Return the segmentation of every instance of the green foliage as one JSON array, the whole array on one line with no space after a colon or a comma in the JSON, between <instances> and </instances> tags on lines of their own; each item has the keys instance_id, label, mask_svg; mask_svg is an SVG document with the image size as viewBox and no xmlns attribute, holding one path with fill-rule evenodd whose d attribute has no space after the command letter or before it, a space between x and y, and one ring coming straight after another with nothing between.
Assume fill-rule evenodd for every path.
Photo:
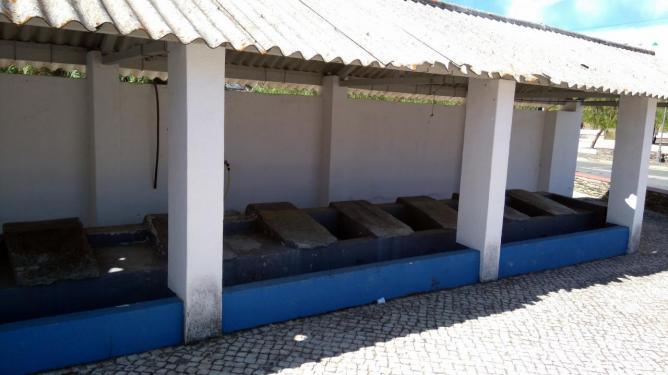
<instances>
[{"instance_id":1,"label":"green foliage","mask_svg":"<svg viewBox=\"0 0 668 375\"><path fill-rule=\"evenodd\" d=\"M318 96L318 92L314 89L302 88L292 88L276 87L260 85L257 85L250 88L249 92L257 93L275 95L287 95L310 96Z\"/></svg>"},{"instance_id":2,"label":"green foliage","mask_svg":"<svg viewBox=\"0 0 668 375\"><path fill-rule=\"evenodd\" d=\"M61 69L51 70L45 67L39 68L35 68L32 64L27 64L21 67L12 64L5 67L0 67L0 73L10 74L25 75L50 76L57 77L61 77L75 79L81 79L85 78L85 74L79 70L74 70L68 71Z\"/></svg>"},{"instance_id":3,"label":"green foliage","mask_svg":"<svg viewBox=\"0 0 668 375\"><path fill-rule=\"evenodd\" d=\"M441 98L437 99L419 98L396 96L388 96L380 94L371 94L359 92L351 92L347 95L349 99L382 101L402 103L419 104L430 104L446 106L455 106L463 104L465 100L456 98L448 99L443 99Z\"/></svg>"},{"instance_id":4,"label":"green foliage","mask_svg":"<svg viewBox=\"0 0 668 375\"><path fill-rule=\"evenodd\" d=\"M615 128L617 123L617 107L599 106L587 106L583 108L583 122L591 126L596 129L602 130L606 130Z\"/></svg>"},{"instance_id":5,"label":"green foliage","mask_svg":"<svg viewBox=\"0 0 668 375\"><path fill-rule=\"evenodd\" d=\"M124 75L119 75L119 80L122 82L134 84L152 84L154 83L154 79L149 78L145 76L138 77L134 75L122 76Z\"/></svg>"}]
</instances>

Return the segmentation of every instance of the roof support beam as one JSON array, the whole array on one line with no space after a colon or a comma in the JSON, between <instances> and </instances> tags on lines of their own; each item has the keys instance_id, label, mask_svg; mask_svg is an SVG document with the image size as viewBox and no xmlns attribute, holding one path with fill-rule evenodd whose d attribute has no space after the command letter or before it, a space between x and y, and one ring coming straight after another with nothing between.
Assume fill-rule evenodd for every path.
<instances>
[{"instance_id":1,"label":"roof support beam","mask_svg":"<svg viewBox=\"0 0 668 375\"><path fill-rule=\"evenodd\" d=\"M397 85L447 85L452 86L456 84L454 76L426 76L412 77L397 77L373 79L351 79L340 81L340 87L359 88L368 88L374 86Z\"/></svg>"},{"instance_id":2,"label":"roof support beam","mask_svg":"<svg viewBox=\"0 0 668 375\"><path fill-rule=\"evenodd\" d=\"M166 55L167 51L166 42L156 41L158 42L151 42L144 44L134 46L126 50L109 54L102 57L102 64L117 64L122 61L139 57L144 57Z\"/></svg>"},{"instance_id":3,"label":"roof support beam","mask_svg":"<svg viewBox=\"0 0 668 375\"><path fill-rule=\"evenodd\" d=\"M515 82L507 80L488 80L470 79L467 98L459 202L457 228L457 242L480 252L480 281L490 281L498 278L504 207L512 122L515 87Z\"/></svg>"},{"instance_id":4,"label":"roof support beam","mask_svg":"<svg viewBox=\"0 0 668 375\"><path fill-rule=\"evenodd\" d=\"M217 335L221 332L223 263L224 169L224 96L225 50L221 48L212 49L203 44L193 43L188 45L170 44L169 65L169 122L168 205L169 219L168 286L184 303L184 339L186 343Z\"/></svg>"},{"instance_id":5,"label":"roof support beam","mask_svg":"<svg viewBox=\"0 0 668 375\"><path fill-rule=\"evenodd\" d=\"M315 73L266 68L249 67L237 65L226 65L226 78L245 80L260 81L273 82L290 83L310 85L321 85L323 76L319 73Z\"/></svg>"},{"instance_id":6,"label":"roof support beam","mask_svg":"<svg viewBox=\"0 0 668 375\"><path fill-rule=\"evenodd\" d=\"M629 228L629 235L628 252L632 253L638 250L642 225L647 184L649 156L651 149L651 139L654 126L657 100L653 98L622 96L619 103L618 122L616 132L616 142L614 151L611 178L611 185L608 202L607 219L609 223L625 226Z\"/></svg>"},{"instance_id":7,"label":"roof support beam","mask_svg":"<svg viewBox=\"0 0 668 375\"><path fill-rule=\"evenodd\" d=\"M619 105L619 101L584 101L583 104L584 106L599 107L618 107ZM657 103L657 107L668 107L668 102L659 102L661 103Z\"/></svg>"}]
</instances>

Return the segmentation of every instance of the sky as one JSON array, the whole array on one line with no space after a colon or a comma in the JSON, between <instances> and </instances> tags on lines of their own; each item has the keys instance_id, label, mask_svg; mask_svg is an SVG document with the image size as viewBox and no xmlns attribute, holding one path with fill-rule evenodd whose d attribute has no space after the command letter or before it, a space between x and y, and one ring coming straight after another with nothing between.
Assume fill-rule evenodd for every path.
<instances>
[{"instance_id":1,"label":"sky","mask_svg":"<svg viewBox=\"0 0 668 375\"><path fill-rule=\"evenodd\" d=\"M668 0L445 0L448 2L509 17L543 24L590 35L627 44L656 50L660 55L668 57Z\"/></svg>"}]
</instances>

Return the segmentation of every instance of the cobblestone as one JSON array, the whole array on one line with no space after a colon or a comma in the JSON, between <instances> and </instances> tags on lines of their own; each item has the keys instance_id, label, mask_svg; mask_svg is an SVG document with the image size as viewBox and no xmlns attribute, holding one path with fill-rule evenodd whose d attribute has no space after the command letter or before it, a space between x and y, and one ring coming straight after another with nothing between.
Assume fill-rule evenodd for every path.
<instances>
[{"instance_id":1,"label":"cobblestone","mask_svg":"<svg viewBox=\"0 0 668 375\"><path fill-rule=\"evenodd\" d=\"M647 211L641 250L636 254L488 283L397 299L381 305L371 305L249 330L187 346L173 347L64 370L58 373L127 373L143 371L154 373L164 369L169 373L186 373L263 374L270 373L293 374L376 373L391 374L668 374L668 251L665 245L668 239L668 217Z\"/></svg>"}]
</instances>

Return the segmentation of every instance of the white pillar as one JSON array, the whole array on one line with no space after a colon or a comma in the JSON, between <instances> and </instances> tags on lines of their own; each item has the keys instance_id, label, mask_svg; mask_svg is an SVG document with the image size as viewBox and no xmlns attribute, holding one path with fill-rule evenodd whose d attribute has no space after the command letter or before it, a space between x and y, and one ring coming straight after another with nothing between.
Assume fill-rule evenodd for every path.
<instances>
[{"instance_id":1,"label":"white pillar","mask_svg":"<svg viewBox=\"0 0 668 375\"><path fill-rule=\"evenodd\" d=\"M187 343L219 334L221 330L223 241L224 114L225 48L211 49L204 44L193 43L188 45L171 44L169 48L168 65L169 78L168 85L170 110L169 114L168 183L169 223L168 286L182 299L184 306L184 338Z\"/></svg>"},{"instance_id":2,"label":"white pillar","mask_svg":"<svg viewBox=\"0 0 668 375\"><path fill-rule=\"evenodd\" d=\"M466 114L457 229L457 242L480 252L480 281L488 281L497 279L498 275L505 195L514 99L515 82L506 80L489 80L469 79L466 103Z\"/></svg>"},{"instance_id":3,"label":"white pillar","mask_svg":"<svg viewBox=\"0 0 668 375\"><path fill-rule=\"evenodd\" d=\"M628 252L635 252L639 245L643 216L648 174L648 166L657 101L651 98L621 96L619 104L618 120L612 170L610 191L608 205L607 222L628 227L630 232Z\"/></svg>"},{"instance_id":4,"label":"white pillar","mask_svg":"<svg viewBox=\"0 0 668 375\"><path fill-rule=\"evenodd\" d=\"M568 111L551 111L546 113L546 117L543 135L543 142L541 154L541 162L539 178L539 190L545 191L570 197L573 193L578 151L580 128L582 121L582 105L576 104Z\"/></svg>"},{"instance_id":5,"label":"white pillar","mask_svg":"<svg viewBox=\"0 0 668 375\"><path fill-rule=\"evenodd\" d=\"M340 156L342 142L345 142L344 131L343 127L345 126L344 119L347 96L347 88L339 86L339 77L335 75L323 77L322 99L323 101L323 129L321 155L321 174L320 205L327 205L332 201L342 199L337 193L343 190L336 187L345 184L344 178L345 168L340 167L343 165Z\"/></svg>"},{"instance_id":6,"label":"white pillar","mask_svg":"<svg viewBox=\"0 0 668 375\"><path fill-rule=\"evenodd\" d=\"M117 65L104 65L101 61L101 55L99 51L90 51L87 56L87 76L90 126L91 132L91 196L89 225L105 226L122 224L121 190L117 187L121 186L121 169L119 155L121 151L121 131L120 88L119 71Z\"/></svg>"}]
</instances>

